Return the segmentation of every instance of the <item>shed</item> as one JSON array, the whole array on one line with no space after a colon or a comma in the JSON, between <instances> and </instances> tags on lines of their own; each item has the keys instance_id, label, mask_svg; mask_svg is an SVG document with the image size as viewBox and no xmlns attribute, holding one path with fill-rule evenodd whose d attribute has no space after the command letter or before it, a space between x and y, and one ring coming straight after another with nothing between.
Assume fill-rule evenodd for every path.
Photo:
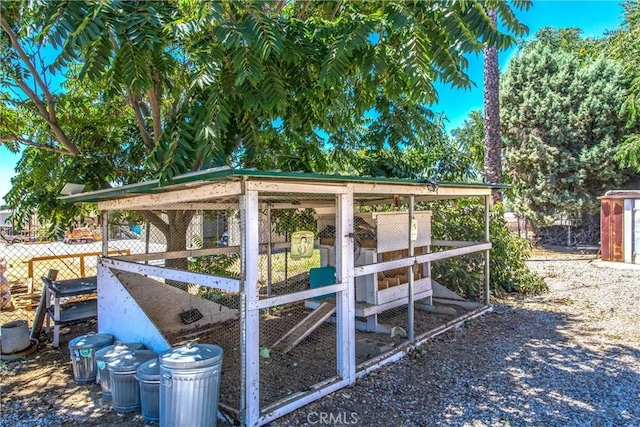
<instances>
[{"instance_id":1,"label":"shed","mask_svg":"<svg viewBox=\"0 0 640 427\"><path fill-rule=\"evenodd\" d=\"M103 240L103 255L98 264L98 329L123 341L141 341L158 353L190 338L221 345L225 351L219 407L236 418L242 425L259 426L352 383L361 375L399 358L418 344L489 310L489 203L492 189L505 186L470 183L436 183L428 181L215 168L175 177L168 186L152 181L64 197L67 202L96 202L102 214L105 228L113 211L135 211L167 233L167 247L142 243L125 256L106 256L122 242ZM446 240L433 240L431 202L471 197L484 206L484 237L471 242L466 229ZM475 301L470 300L432 279L431 264L443 259L480 254L485 275ZM187 249L184 236L196 211L208 217L226 216L228 243Z\"/></svg>"},{"instance_id":2,"label":"shed","mask_svg":"<svg viewBox=\"0 0 640 427\"><path fill-rule=\"evenodd\" d=\"M640 190L613 190L600 197L601 203L601 256L603 261L610 261L640 264Z\"/></svg>"}]
</instances>

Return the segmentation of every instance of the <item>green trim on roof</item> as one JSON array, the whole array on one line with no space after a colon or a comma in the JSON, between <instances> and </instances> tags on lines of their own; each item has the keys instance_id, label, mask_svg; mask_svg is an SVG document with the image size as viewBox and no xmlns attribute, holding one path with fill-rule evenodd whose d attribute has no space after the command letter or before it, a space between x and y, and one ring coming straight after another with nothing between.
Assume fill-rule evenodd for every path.
<instances>
[{"instance_id":1,"label":"green trim on roof","mask_svg":"<svg viewBox=\"0 0 640 427\"><path fill-rule=\"evenodd\" d=\"M161 186L159 180L152 180L110 189L106 189L60 197L64 202L95 202L118 198L119 196L145 194L156 192L172 191L173 187L183 184L198 182L234 180L238 180L246 177L257 178L312 181L325 182L349 182L410 185L421 186L429 184L429 181L394 178L350 176L344 175L295 172L263 171L244 169L217 168L189 173L178 176L165 186ZM455 187L466 187L500 189L511 188L506 184L466 183L460 182L438 182L438 186Z\"/></svg>"}]
</instances>

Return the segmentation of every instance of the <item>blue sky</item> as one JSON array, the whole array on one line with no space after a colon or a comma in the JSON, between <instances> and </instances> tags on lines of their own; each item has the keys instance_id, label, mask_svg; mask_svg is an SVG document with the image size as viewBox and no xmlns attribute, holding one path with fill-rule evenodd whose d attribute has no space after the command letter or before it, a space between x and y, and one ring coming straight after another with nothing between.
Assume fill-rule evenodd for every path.
<instances>
[{"instance_id":1,"label":"blue sky","mask_svg":"<svg viewBox=\"0 0 640 427\"><path fill-rule=\"evenodd\" d=\"M546 1L534 0L533 5L528 11L517 11L518 18L529 27L530 33L525 39L533 37L538 30L546 26L562 28L577 27L582 29L585 36L596 37L603 35L605 31L616 29L622 20L622 8L620 3L616 1ZM445 113L449 119L447 126L449 130L461 125L468 113L475 109L482 109L482 56L470 58L469 74L476 85L469 89L453 89L444 85L437 85L439 96L439 102L431 108L435 111ZM9 152L4 146L0 146L0 196L4 196L10 189L10 179L14 174L14 169L19 156ZM500 53L500 65L503 70L509 60L515 53L515 49Z\"/></svg>"},{"instance_id":2,"label":"blue sky","mask_svg":"<svg viewBox=\"0 0 640 427\"><path fill-rule=\"evenodd\" d=\"M608 30L615 30L623 20L623 9L620 2L614 1L557 1L549 0L545 1L533 0L533 6L527 11L521 11L517 12L518 19L529 27L529 34L524 39L531 39L539 29L549 26L559 28L577 27L583 29L583 35L587 37L600 37ZM455 89L442 85L438 85L439 102L431 108L435 111L445 113L448 118L447 129L451 130L461 125L470 111L483 108L483 71L482 56L470 56L469 73L476 85L469 90ZM501 70L505 68L510 58L516 54L516 48L500 53L499 58Z\"/></svg>"}]
</instances>

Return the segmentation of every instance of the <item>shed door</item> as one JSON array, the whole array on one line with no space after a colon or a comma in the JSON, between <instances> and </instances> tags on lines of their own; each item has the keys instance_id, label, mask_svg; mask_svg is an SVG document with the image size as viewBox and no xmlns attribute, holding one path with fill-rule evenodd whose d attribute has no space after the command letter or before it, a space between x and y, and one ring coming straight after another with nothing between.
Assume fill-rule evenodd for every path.
<instances>
[{"instance_id":1,"label":"shed door","mask_svg":"<svg viewBox=\"0 0 640 427\"><path fill-rule=\"evenodd\" d=\"M622 200L611 200L611 219L610 221L611 227L610 231L611 235L611 261L623 262L623 239L624 235L623 228L623 220L624 212Z\"/></svg>"},{"instance_id":2,"label":"shed door","mask_svg":"<svg viewBox=\"0 0 640 427\"><path fill-rule=\"evenodd\" d=\"M604 261L611 261L611 244L610 225L611 217L610 200L603 199L601 202L601 225L600 229L601 233L601 259Z\"/></svg>"},{"instance_id":3,"label":"shed door","mask_svg":"<svg viewBox=\"0 0 640 427\"><path fill-rule=\"evenodd\" d=\"M603 261L612 261L623 262L623 221L624 213L623 200L603 199L601 207L601 257Z\"/></svg>"}]
</instances>

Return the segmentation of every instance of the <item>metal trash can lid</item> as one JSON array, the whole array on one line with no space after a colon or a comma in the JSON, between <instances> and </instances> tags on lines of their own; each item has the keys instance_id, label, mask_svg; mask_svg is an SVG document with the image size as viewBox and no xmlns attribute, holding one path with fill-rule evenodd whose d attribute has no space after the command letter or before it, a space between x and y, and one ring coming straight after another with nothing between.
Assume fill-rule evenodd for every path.
<instances>
[{"instance_id":1,"label":"metal trash can lid","mask_svg":"<svg viewBox=\"0 0 640 427\"><path fill-rule=\"evenodd\" d=\"M154 358L146 361L139 366L138 366L136 375L138 380L153 381L160 381L160 367L159 363L158 358Z\"/></svg>"},{"instance_id":2,"label":"metal trash can lid","mask_svg":"<svg viewBox=\"0 0 640 427\"><path fill-rule=\"evenodd\" d=\"M13 328L21 326L23 324L27 324L28 326L28 322L25 320L17 320L2 324L1 328Z\"/></svg>"},{"instance_id":3,"label":"metal trash can lid","mask_svg":"<svg viewBox=\"0 0 640 427\"><path fill-rule=\"evenodd\" d=\"M150 359L157 357L157 353L151 350L146 350L131 350L109 360L107 364L110 372L135 372L138 366Z\"/></svg>"},{"instance_id":4,"label":"metal trash can lid","mask_svg":"<svg viewBox=\"0 0 640 427\"><path fill-rule=\"evenodd\" d=\"M70 341L68 345L69 349L73 350L76 349L100 349L104 347L108 346L112 344L114 339L113 335L109 334L94 333L91 333L74 338Z\"/></svg>"},{"instance_id":5,"label":"metal trash can lid","mask_svg":"<svg viewBox=\"0 0 640 427\"><path fill-rule=\"evenodd\" d=\"M162 353L159 357L160 366L167 368L194 368L211 366L221 362L223 355L223 350L220 346L209 344L201 344L188 342L186 345L172 348Z\"/></svg>"},{"instance_id":6,"label":"metal trash can lid","mask_svg":"<svg viewBox=\"0 0 640 427\"><path fill-rule=\"evenodd\" d=\"M117 340L114 344L100 349L95 352L96 360L109 361L110 359L126 352L130 352L132 350L139 350L144 349L144 344L140 343L133 342L127 343L122 343Z\"/></svg>"}]
</instances>

